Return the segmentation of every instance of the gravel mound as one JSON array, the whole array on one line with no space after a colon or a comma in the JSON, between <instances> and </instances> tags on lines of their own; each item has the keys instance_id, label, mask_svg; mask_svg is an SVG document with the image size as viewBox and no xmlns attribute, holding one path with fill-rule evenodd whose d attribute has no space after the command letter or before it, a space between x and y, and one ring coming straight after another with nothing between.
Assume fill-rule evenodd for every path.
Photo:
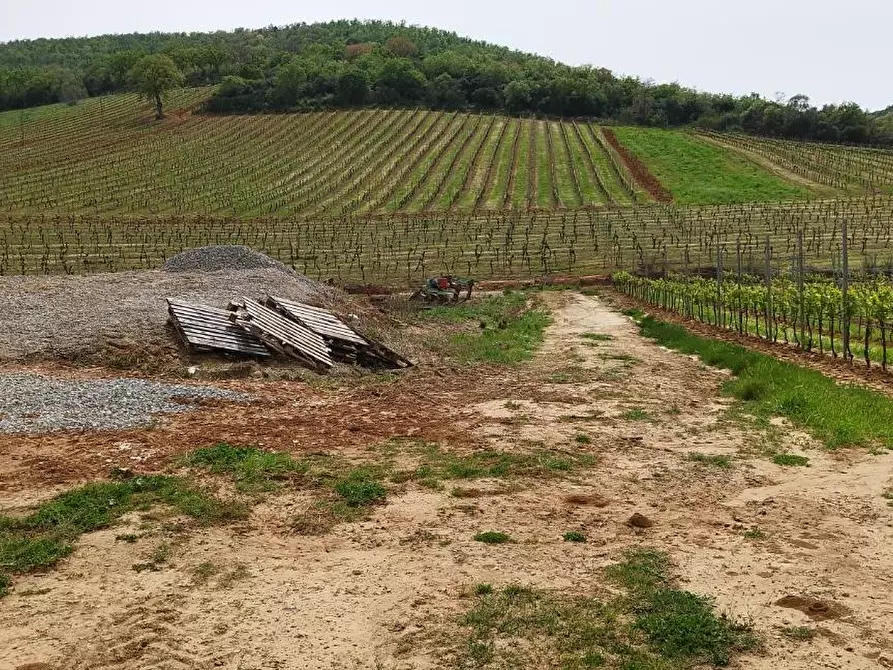
<instances>
[{"instance_id":1,"label":"gravel mound","mask_svg":"<svg viewBox=\"0 0 893 670\"><path fill-rule=\"evenodd\" d=\"M171 347L176 355L176 340L166 328L168 318L166 298L223 308L232 300L269 294L346 312L355 311L348 297L332 287L317 283L301 275L272 268L249 270L168 273L159 271L110 273L92 275L20 276L0 277L0 293L4 298L4 313L0 323L0 360L45 359L63 359L105 364L103 357L111 342L132 341L148 347Z\"/></svg>"},{"instance_id":2,"label":"gravel mound","mask_svg":"<svg viewBox=\"0 0 893 670\"><path fill-rule=\"evenodd\" d=\"M227 270L243 270L267 268L276 269L289 274L297 275L292 269L280 262L264 254L253 250L246 246L230 245L220 245L194 248L187 250L169 258L164 264L162 269L167 272L213 272Z\"/></svg>"},{"instance_id":3,"label":"gravel mound","mask_svg":"<svg viewBox=\"0 0 893 670\"><path fill-rule=\"evenodd\" d=\"M134 379L72 380L54 378L33 374L12 373L0 375L0 433L31 433L70 430L119 429L148 424L156 413L184 412L194 408L174 398L246 400L245 395L209 387L164 384Z\"/></svg>"}]
</instances>

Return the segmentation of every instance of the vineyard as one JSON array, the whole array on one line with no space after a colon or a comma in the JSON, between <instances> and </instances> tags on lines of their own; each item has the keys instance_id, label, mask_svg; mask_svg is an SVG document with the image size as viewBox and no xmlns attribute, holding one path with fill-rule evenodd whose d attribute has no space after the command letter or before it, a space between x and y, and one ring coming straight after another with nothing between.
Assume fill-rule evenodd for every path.
<instances>
[{"instance_id":1,"label":"vineyard","mask_svg":"<svg viewBox=\"0 0 893 670\"><path fill-rule=\"evenodd\" d=\"M0 274L83 273L158 268L167 258L187 248L213 244L246 244L270 255L312 277L354 282L402 284L444 271L478 277L525 278L553 274L580 275L632 270L648 273L699 272L715 266L718 253L739 259L744 270L761 269L767 242L775 263L786 269L793 265L797 242L802 232L804 261L813 269L834 270L841 253L841 223L846 221L852 267L867 270L893 267L893 197L878 196L813 202L706 206L650 206L541 212L513 211L467 214L453 212L329 217L267 217L251 219L207 216L132 217L87 215L7 215L0 217Z\"/></svg>"},{"instance_id":2,"label":"vineyard","mask_svg":"<svg viewBox=\"0 0 893 670\"><path fill-rule=\"evenodd\" d=\"M161 124L152 123L149 106L132 94L85 100L73 107L64 105L0 114L0 211L19 212L164 215L201 213L231 216L302 215L324 216L371 213L554 209L638 204L651 200L646 191L639 187L600 127L587 121L550 121L465 113L374 109L282 115L208 116L189 111L208 94L208 89L185 89L174 95L168 104L169 118Z\"/></svg>"},{"instance_id":3,"label":"vineyard","mask_svg":"<svg viewBox=\"0 0 893 670\"><path fill-rule=\"evenodd\" d=\"M755 155L768 160L780 168L813 182L835 189L853 192L858 191L870 193L893 193L893 150L802 142L734 134L704 133L703 135L716 144L747 155Z\"/></svg>"},{"instance_id":4,"label":"vineyard","mask_svg":"<svg viewBox=\"0 0 893 670\"><path fill-rule=\"evenodd\" d=\"M745 274L713 280L701 277L648 278L621 272L614 275L615 286L638 299L708 324L777 342L795 345L801 349L852 360L856 354L870 367L872 362L879 363L885 371L888 367L888 349L893 321L893 285L888 277L863 276L843 289L839 277L815 276L806 278L801 282L794 272L787 276L774 276L765 282L759 277Z\"/></svg>"}]
</instances>

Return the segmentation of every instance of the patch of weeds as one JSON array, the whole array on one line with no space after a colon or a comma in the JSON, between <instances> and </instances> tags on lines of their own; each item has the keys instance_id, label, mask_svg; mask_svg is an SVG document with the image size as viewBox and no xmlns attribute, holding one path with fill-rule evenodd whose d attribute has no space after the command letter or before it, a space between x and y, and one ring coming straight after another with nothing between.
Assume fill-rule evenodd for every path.
<instances>
[{"instance_id":1,"label":"patch of weeds","mask_svg":"<svg viewBox=\"0 0 893 670\"><path fill-rule=\"evenodd\" d=\"M809 458L798 455L786 453L778 453L773 456L772 461L776 465L792 467L801 466L808 467L809 463Z\"/></svg>"},{"instance_id":2,"label":"patch of weeds","mask_svg":"<svg viewBox=\"0 0 893 670\"><path fill-rule=\"evenodd\" d=\"M512 411L520 409L523 406L519 403L514 401L509 400L504 403L504 408Z\"/></svg>"},{"instance_id":3,"label":"patch of weeds","mask_svg":"<svg viewBox=\"0 0 893 670\"><path fill-rule=\"evenodd\" d=\"M315 501L308 509L293 520L291 526L294 531L306 535L323 535L340 523L357 521L367 518L372 507L385 501L388 491L380 481L381 471L373 467L359 467L334 481L329 497Z\"/></svg>"},{"instance_id":4,"label":"patch of weeds","mask_svg":"<svg viewBox=\"0 0 893 670\"><path fill-rule=\"evenodd\" d=\"M728 469L732 467L731 457L727 455L713 454L708 454L697 452L689 452L686 457L687 460L701 464L724 469Z\"/></svg>"},{"instance_id":5,"label":"patch of weeds","mask_svg":"<svg viewBox=\"0 0 893 670\"><path fill-rule=\"evenodd\" d=\"M207 468L211 472L217 474L228 474L232 476L239 490L247 492L267 492L277 489L276 480L282 480L296 473L302 474L308 470L307 464L294 460L289 454L262 450L254 447L236 447L223 443L195 450L182 459L181 463L187 466Z\"/></svg>"},{"instance_id":6,"label":"patch of weeds","mask_svg":"<svg viewBox=\"0 0 893 670\"><path fill-rule=\"evenodd\" d=\"M613 335L602 333L593 333L584 333L582 336L584 339L596 342L610 341L614 339Z\"/></svg>"},{"instance_id":7,"label":"patch of weeds","mask_svg":"<svg viewBox=\"0 0 893 670\"><path fill-rule=\"evenodd\" d=\"M589 297L596 297L600 295L598 289L590 287L584 288L579 292L583 295Z\"/></svg>"},{"instance_id":8,"label":"patch of weeds","mask_svg":"<svg viewBox=\"0 0 893 670\"><path fill-rule=\"evenodd\" d=\"M758 644L750 625L733 620L724 614L716 616L711 598L674 588L669 577L670 562L666 554L650 549L634 549L626 553L623 561L608 570L608 575L630 590L631 610L635 613L634 629L644 632L651 649L664 658L683 660L693 663L709 663L719 666L728 665L732 652L756 648Z\"/></svg>"},{"instance_id":9,"label":"patch of weeds","mask_svg":"<svg viewBox=\"0 0 893 670\"><path fill-rule=\"evenodd\" d=\"M576 531L568 531L563 536L563 540L567 542L584 543L586 542L586 537L583 533Z\"/></svg>"},{"instance_id":10,"label":"patch of weeds","mask_svg":"<svg viewBox=\"0 0 893 670\"><path fill-rule=\"evenodd\" d=\"M788 639L799 641L809 641L815 638L817 634L817 630L802 626L785 626L780 629L781 634Z\"/></svg>"},{"instance_id":11,"label":"patch of weeds","mask_svg":"<svg viewBox=\"0 0 893 670\"><path fill-rule=\"evenodd\" d=\"M742 401L750 414L761 417L782 416L805 428L832 448L844 446L893 447L893 401L885 395L871 389L849 384L841 384L817 371L792 364L727 342L693 335L683 327L643 316L638 320L642 334L655 340L661 345L689 354L696 354L705 364L730 370L734 376L724 384L724 392Z\"/></svg>"},{"instance_id":12,"label":"patch of weeds","mask_svg":"<svg viewBox=\"0 0 893 670\"><path fill-rule=\"evenodd\" d=\"M625 584L630 593L605 599L574 593L565 593L512 585L498 591L489 585L476 590L472 607L459 620L466 634L458 643L452 641L454 658L451 667L558 667L570 670L601 667L628 670L680 670L707 663L726 665L733 653L753 648L757 643L747 627L715 614L709 600L671 587L664 571L668 563L662 554L633 553L620 565L615 574L632 578L632 582Z\"/></svg>"},{"instance_id":13,"label":"patch of weeds","mask_svg":"<svg viewBox=\"0 0 893 670\"><path fill-rule=\"evenodd\" d=\"M646 421L650 422L654 420L652 414L641 408L631 408L620 415L620 419L635 421Z\"/></svg>"},{"instance_id":14,"label":"patch of weeds","mask_svg":"<svg viewBox=\"0 0 893 670\"><path fill-rule=\"evenodd\" d=\"M130 533L125 534L120 534L116 535L115 540L124 542L129 543L135 543L139 539L138 535Z\"/></svg>"},{"instance_id":15,"label":"patch of weeds","mask_svg":"<svg viewBox=\"0 0 893 670\"><path fill-rule=\"evenodd\" d=\"M0 572L0 598L8 594L10 588L12 584L12 578L8 574Z\"/></svg>"},{"instance_id":16,"label":"patch of weeds","mask_svg":"<svg viewBox=\"0 0 893 670\"><path fill-rule=\"evenodd\" d=\"M168 562L171 552L171 546L167 543L162 543L154 551L147 562L134 564L131 568L137 572L149 571L156 572L161 570L162 566Z\"/></svg>"},{"instance_id":17,"label":"patch of weeds","mask_svg":"<svg viewBox=\"0 0 893 670\"><path fill-rule=\"evenodd\" d=\"M243 564L239 563L232 569L224 573L218 578L217 587L221 589L229 589L237 582L249 578L251 574L247 566Z\"/></svg>"},{"instance_id":18,"label":"patch of weeds","mask_svg":"<svg viewBox=\"0 0 893 670\"><path fill-rule=\"evenodd\" d=\"M194 585L204 585L214 576L220 572L220 567L212 562L204 562L194 567L191 571Z\"/></svg>"},{"instance_id":19,"label":"patch of weeds","mask_svg":"<svg viewBox=\"0 0 893 670\"><path fill-rule=\"evenodd\" d=\"M502 544L512 542L511 537L505 533L497 531L487 531L483 532L479 532L472 537L476 541L488 544Z\"/></svg>"},{"instance_id":20,"label":"patch of weeds","mask_svg":"<svg viewBox=\"0 0 893 670\"><path fill-rule=\"evenodd\" d=\"M474 591L474 595L481 596L488 595L493 593L493 588L491 584L487 583L480 583L475 586Z\"/></svg>"},{"instance_id":21,"label":"patch of weeds","mask_svg":"<svg viewBox=\"0 0 893 670\"><path fill-rule=\"evenodd\" d=\"M754 540L762 540L766 538L766 533L759 528L755 527L744 532L743 537Z\"/></svg>"},{"instance_id":22,"label":"patch of weeds","mask_svg":"<svg viewBox=\"0 0 893 670\"><path fill-rule=\"evenodd\" d=\"M574 441L579 444L590 444L592 441L589 435L583 433L579 433L574 436Z\"/></svg>"},{"instance_id":23,"label":"patch of weeds","mask_svg":"<svg viewBox=\"0 0 893 670\"><path fill-rule=\"evenodd\" d=\"M668 408L664 410L665 414L676 416L681 415L682 411L677 405L673 405Z\"/></svg>"},{"instance_id":24,"label":"patch of weeds","mask_svg":"<svg viewBox=\"0 0 893 670\"><path fill-rule=\"evenodd\" d=\"M542 342L544 329L551 323L551 316L538 306L529 305L529 297L523 293L510 291L498 296L493 296L456 305L430 308L420 314L420 319L456 324L476 324L474 330L456 332L448 337L445 347L447 353L465 362L485 362L501 364L514 364L531 358L536 347Z\"/></svg>"},{"instance_id":25,"label":"patch of weeds","mask_svg":"<svg viewBox=\"0 0 893 670\"><path fill-rule=\"evenodd\" d=\"M373 469L362 467L353 470L335 484L333 488L344 500L349 507L361 507L381 503L386 499L387 491L377 478L377 474Z\"/></svg>"},{"instance_id":26,"label":"patch of weeds","mask_svg":"<svg viewBox=\"0 0 893 670\"><path fill-rule=\"evenodd\" d=\"M165 504L199 524L207 525L245 518L248 509L240 503L221 500L198 488L182 478L159 475L134 477L125 481L93 483L68 491L41 505L30 515L23 517L0 516L0 565L13 574L51 567L73 551L74 543L81 534L107 527L128 512L147 509L154 505Z\"/></svg>"}]
</instances>

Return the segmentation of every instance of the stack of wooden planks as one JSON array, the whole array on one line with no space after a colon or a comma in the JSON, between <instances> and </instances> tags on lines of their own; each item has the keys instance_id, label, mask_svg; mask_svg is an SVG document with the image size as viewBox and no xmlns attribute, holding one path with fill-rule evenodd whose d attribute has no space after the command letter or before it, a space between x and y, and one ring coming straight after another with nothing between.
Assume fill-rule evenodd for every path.
<instances>
[{"instance_id":1,"label":"stack of wooden planks","mask_svg":"<svg viewBox=\"0 0 893 670\"><path fill-rule=\"evenodd\" d=\"M271 296L257 300L246 297L231 303L228 310L192 304L173 299L167 300L170 320L187 349L198 352L212 351L249 357L267 357L276 354L291 358L320 373L330 370L336 361L377 369L395 369L411 367L411 362L382 344L362 335L331 312L311 305Z\"/></svg>"}]
</instances>

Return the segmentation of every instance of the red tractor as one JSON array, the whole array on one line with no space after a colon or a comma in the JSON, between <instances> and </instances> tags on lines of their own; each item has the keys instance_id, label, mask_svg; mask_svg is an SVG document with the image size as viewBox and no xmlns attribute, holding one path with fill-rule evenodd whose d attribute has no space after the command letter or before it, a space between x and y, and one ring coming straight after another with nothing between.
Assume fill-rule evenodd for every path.
<instances>
[{"instance_id":1,"label":"red tractor","mask_svg":"<svg viewBox=\"0 0 893 670\"><path fill-rule=\"evenodd\" d=\"M410 296L410 300L422 302L429 304L453 304L470 299L474 284L474 280L447 275L429 278L424 285Z\"/></svg>"}]
</instances>

